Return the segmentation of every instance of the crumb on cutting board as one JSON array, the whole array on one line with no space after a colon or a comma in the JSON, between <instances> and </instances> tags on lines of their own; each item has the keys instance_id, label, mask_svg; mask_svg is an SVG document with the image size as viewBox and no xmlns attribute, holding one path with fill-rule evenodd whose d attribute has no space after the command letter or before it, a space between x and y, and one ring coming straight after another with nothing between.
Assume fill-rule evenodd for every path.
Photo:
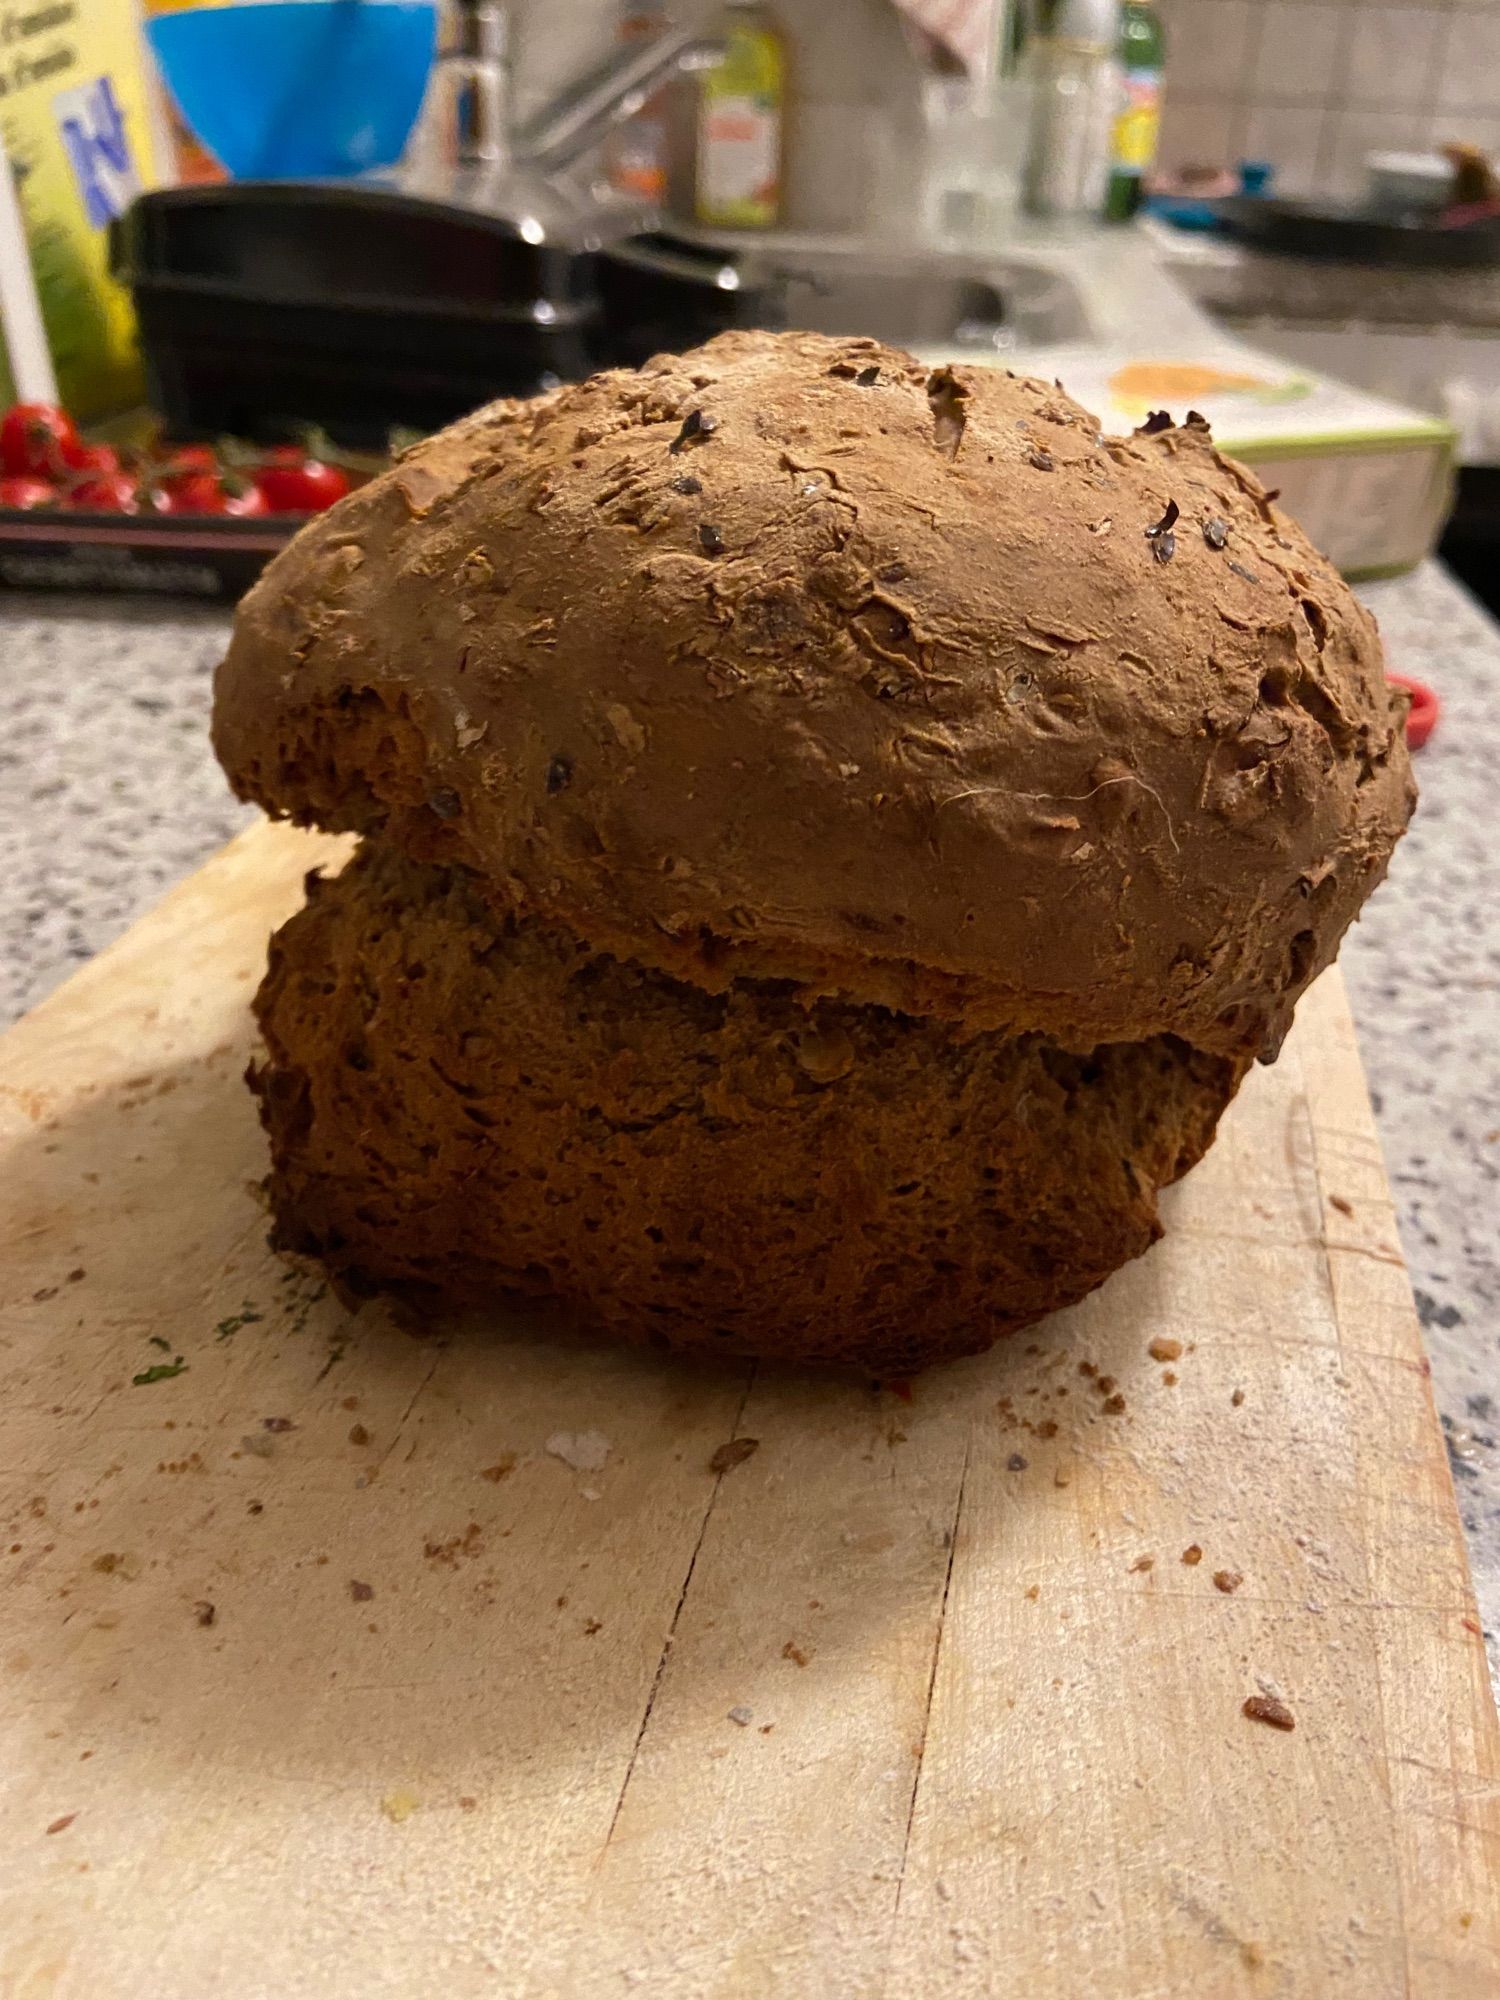
<instances>
[{"instance_id":1,"label":"crumb on cutting board","mask_svg":"<svg viewBox=\"0 0 1500 2000\"><path fill-rule=\"evenodd\" d=\"M1295 1727L1295 1718L1286 1704L1277 1697L1265 1694L1248 1696L1242 1705L1242 1712L1246 1717L1283 1731L1292 1731Z\"/></svg>"},{"instance_id":2,"label":"crumb on cutting board","mask_svg":"<svg viewBox=\"0 0 1500 2000\"><path fill-rule=\"evenodd\" d=\"M709 1468L714 1474L722 1474L748 1460L759 1449L759 1440L751 1437L735 1437L719 1445L710 1457Z\"/></svg>"},{"instance_id":3,"label":"crumb on cutting board","mask_svg":"<svg viewBox=\"0 0 1500 2000\"><path fill-rule=\"evenodd\" d=\"M611 1452L611 1441L596 1429L576 1432L557 1431L548 1436L544 1444L544 1451L576 1471L593 1472L602 1470Z\"/></svg>"}]
</instances>

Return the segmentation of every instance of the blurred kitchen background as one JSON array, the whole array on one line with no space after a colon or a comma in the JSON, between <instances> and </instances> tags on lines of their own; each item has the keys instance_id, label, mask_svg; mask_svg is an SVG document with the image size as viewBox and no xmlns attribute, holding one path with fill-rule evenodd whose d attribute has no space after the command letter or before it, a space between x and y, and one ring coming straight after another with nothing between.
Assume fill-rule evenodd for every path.
<instances>
[{"instance_id":1,"label":"blurred kitchen background","mask_svg":"<svg viewBox=\"0 0 1500 2000\"><path fill-rule=\"evenodd\" d=\"M1493 603L1500 545L1500 192L1488 159L1500 146L1500 0L740 0L259 0L35 0L0 59L0 285L6 401L66 408L85 428L74 444L12 424L0 494L0 582L235 594L304 512L374 471L392 446L496 394L521 394L740 323L881 334L927 355L1057 374L1112 429L1197 407L1353 576L1400 573L1436 546ZM321 482L282 478L307 460L333 468Z\"/></svg>"}]
</instances>

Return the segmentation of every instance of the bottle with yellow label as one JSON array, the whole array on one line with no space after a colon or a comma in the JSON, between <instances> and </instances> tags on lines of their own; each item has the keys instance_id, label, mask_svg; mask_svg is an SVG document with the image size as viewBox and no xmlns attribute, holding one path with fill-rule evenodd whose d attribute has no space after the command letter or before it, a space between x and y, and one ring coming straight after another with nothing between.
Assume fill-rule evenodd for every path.
<instances>
[{"instance_id":1,"label":"bottle with yellow label","mask_svg":"<svg viewBox=\"0 0 1500 2000\"><path fill-rule=\"evenodd\" d=\"M1146 177L1155 161L1160 126L1163 72L1165 67L1165 37L1160 19L1149 0L1125 0L1121 10L1120 60L1122 75L1122 96L1114 127L1110 174L1105 207L1108 220L1125 221L1136 215L1144 198Z\"/></svg>"},{"instance_id":2,"label":"bottle with yellow label","mask_svg":"<svg viewBox=\"0 0 1500 2000\"><path fill-rule=\"evenodd\" d=\"M782 209L782 175L788 63L785 40L770 10L754 0L728 6L721 25L726 45L723 61L702 75L697 111L695 211L698 222L719 227L770 228L780 220Z\"/></svg>"}]
</instances>

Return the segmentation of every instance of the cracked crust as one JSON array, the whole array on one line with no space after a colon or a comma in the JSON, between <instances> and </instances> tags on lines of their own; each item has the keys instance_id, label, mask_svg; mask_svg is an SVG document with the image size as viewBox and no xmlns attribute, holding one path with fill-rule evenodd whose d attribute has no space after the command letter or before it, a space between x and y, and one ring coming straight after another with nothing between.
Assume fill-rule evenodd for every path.
<instances>
[{"instance_id":1,"label":"cracked crust","mask_svg":"<svg viewBox=\"0 0 1500 2000\"><path fill-rule=\"evenodd\" d=\"M1079 1056L1038 1035L1015 1039L829 1000L803 1006L786 984L740 981L724 995L595 953L539 918L496 919L467 871L419 864L373 842L335 882L311 881L308 906L278 933L257 1007L268 1055L252 1074L273 1148L276 1239L281 1247L319 1256L343 1285L483 1302L506 1290L552 1295L586 1320L639 1340L902 1371L974 1349L1081 1296L1158 1236L1156 1192L1201 1156L1243 1067L1165 1037Z\"/></svg>"},{"instance_id":2,"label":"cracked crust","mask_svg":"<svg viewBox=\"0 0 1500 2000\"><path fill-rule=\"evenodd\" d=\"M602 949L719 993L744 976L1088 1047L1167 1034L1231 1055L1275 1052L1298 992L1323 965L1386 863L1415 796L1373 622L1251 475L1218 455L1200 424L1100 441L1094 420L1056 389L976 366L936 371L875 342L736 333L634 373L610 373L531 405L501 404L427 444L301 534L247 599L216 687L216 746L239 792L279 814L376 835L415 856L472 866L498 909L538 914Z\"/></svg>"}]
</instances>

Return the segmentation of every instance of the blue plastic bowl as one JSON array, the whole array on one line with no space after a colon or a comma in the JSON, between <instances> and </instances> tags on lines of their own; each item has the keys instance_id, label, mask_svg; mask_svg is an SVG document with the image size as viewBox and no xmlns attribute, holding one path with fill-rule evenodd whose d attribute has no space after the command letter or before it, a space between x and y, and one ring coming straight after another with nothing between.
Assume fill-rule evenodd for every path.
<instances>
[{"instance_id":1,"label":"blue plastic bowl","mask_svg":"<svg viewBox=\"0 0 1500 2000\"><path fill-rule=\"evenodd\" d=\"M419 112L435 50L437 10L433 0L259 0L259 4L205 7L153 17L148 34L167 85L197 138L236 179L346 177L397 162Z\"/></svg>"}]
</instances>

